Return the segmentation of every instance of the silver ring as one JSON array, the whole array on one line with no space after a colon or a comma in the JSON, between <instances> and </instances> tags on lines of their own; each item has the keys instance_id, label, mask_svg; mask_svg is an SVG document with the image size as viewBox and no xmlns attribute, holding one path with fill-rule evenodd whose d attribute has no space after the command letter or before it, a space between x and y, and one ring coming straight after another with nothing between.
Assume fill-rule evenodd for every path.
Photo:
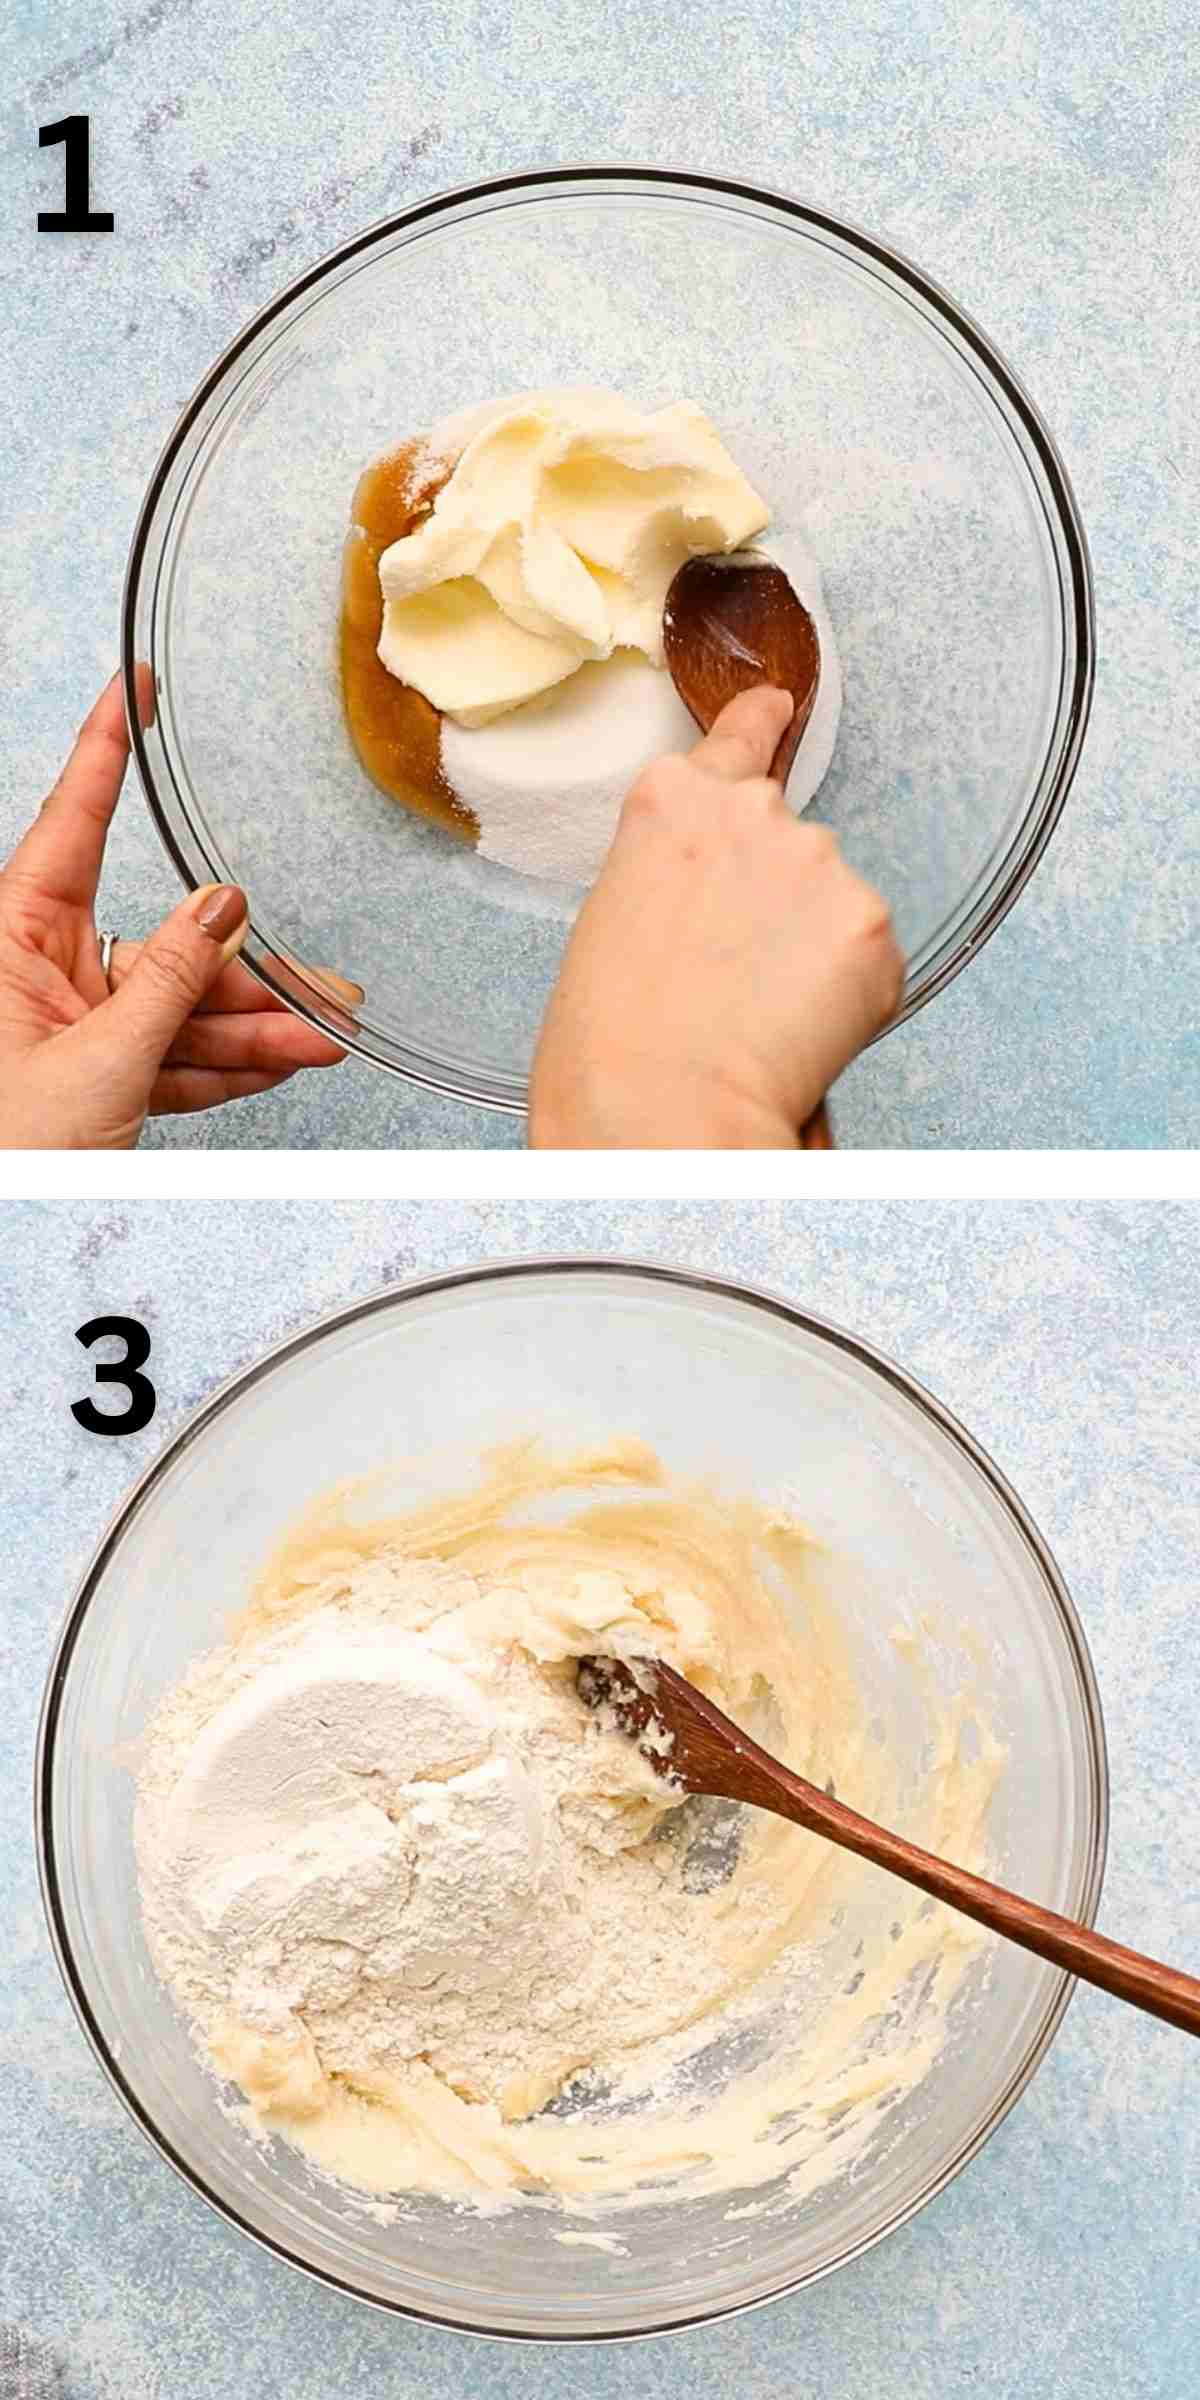
<instances>
[{"instance_id":1,"label":"silver ring","mask_svg":"<svg viewBox=\"0 0 1200 2400\"><path fill-rule=\"evenodd\" d=\"M113 988L111 974L113 952L120 937L115 931L101 931L98 936L100 965L102 974L110 992Z\"/></svg>"}]
</instances>

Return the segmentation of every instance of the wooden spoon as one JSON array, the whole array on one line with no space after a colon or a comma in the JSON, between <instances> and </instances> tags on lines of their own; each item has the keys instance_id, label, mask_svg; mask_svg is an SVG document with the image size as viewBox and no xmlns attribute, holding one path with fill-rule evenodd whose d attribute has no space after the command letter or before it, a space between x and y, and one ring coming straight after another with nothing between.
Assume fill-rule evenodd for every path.
<instances>
[{"instance_id":1,"label":"wooden spoon","mask_svg":"<svg viewBox=\"0 0 1200 2400\"><path fill-rule=\"evenodd\" d=\"M727 702L746 689L767 683L790 692L796 711L772 760L771 773L785 785L814 704L820 675L820 652L816 626L781 568L762 554L748 550L724 555L699 555L686 560L673 577L664 608L663 633L666 661L679 695L705 734Z\"/></svg>"},{"instance_id":2,"label":"wooden spoon","mask_svg":"<svg viewBox=\"0 0 1200 2400\"><path fill-rule=\"evenodd\" d=\"M767 1809L880 1866L1064 1970L1188 2032L1200 2034L1200 1981L1126 1948L1085 1927L946 1862L876 1825L774 1759L673 1668L653 1658L626 1662L591 1655L579 1661L578 1688L588 1706L608 1708L657 1772L683 1792L715 1795Z\"/></svg>"},{"instance_id":3,"label":"wooden spoon","mask_svg":"<svg viewBox=\"0 0 1200 2400\"><path fill-rule=\"evenodd\" d=\"M725 705L741 691L765 683L787 690L795 701L794 715L775 752L770 772L784 786L814 706L820 674L820 650L815 624L781 568L758 552L748 550L724 555L698 555L684 562L671 581L664 609L663 629L665 657L678 693L705 734ZM800 1132L800 1148L834 1148L827 1109L822 1105Z\"/></svg>"}]
</instances>

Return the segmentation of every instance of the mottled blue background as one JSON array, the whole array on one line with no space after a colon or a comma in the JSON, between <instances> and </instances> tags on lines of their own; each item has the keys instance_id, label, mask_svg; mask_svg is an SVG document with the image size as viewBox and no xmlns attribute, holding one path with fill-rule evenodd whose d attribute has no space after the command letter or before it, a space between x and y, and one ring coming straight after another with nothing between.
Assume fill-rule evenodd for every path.
<instances>
[{"instance_id":1,"label":"mottled blue background","mask_svg":"<svg viewBox=\"0 0 1200 2400\"><path fill-rule=\"evenodd\" d=\"M955 988L847 1076L837 1107L842 1140L884 1146L1189 1146L1200 1142L1194 981L1181 962L1197 930L1195 522L1200 61L1191 0L757 0L661 9L637 0L515 0L500 9L472 0L346 0L338 9L252 0L3 0L1 230L13 277L1 403L0 596L7 738L0 770L0 838L10 838L53 774L70 731L116 658L120 580L131 526L153 459L196 381L246 317L294 274L365 223L435 189L509 169L589 158L726 170L795 191L876 231L913 256L979 317L1047 412L1073 475L1095 555L1101 665L1091 737L1061 831L1015 914ZM358 1064L211 1117L152 1129L153 1144L516 1145L520 1124L427 1098ZM103 916L141 932L179 895L137 793L129 791L112 844ZM72 110L92 114L94 204L116 213L113 237L38 237L36 208L60 205L62 151L39 155L35 128Z\"/></svg>"},{"instance_id":2,"label":"mottled blue background","mask_svg":"<svg viewBox=\"0 0 1200 2400\"><path fill-rule=\"evenodd\" d=\"M1195 1635L1200 1471L1195 1362L1200 1343L1200 1208L1185 1205L277 1203L9 1204L0 1236L0 1325L10 1403L0 1464L0 1515L7 1571L0 1637L0 2312L63 2343L70 2400L244 2399L469 2400L695 2400L956 2400L968 2392L1015 2400L1192 2400L1200 2357L1196 2205L1200 2182L1200 2052L1192 2042L1092 1992L1077 1993L1058 2041L1017 2110L956 2183L905 2229L819 2287L731 2324L653 2344L572 2353L488 2346L383 2319L304 2280L224 2226L153 2156L110 2094L61 1993L41 1920L28 1820L35 1717L50 1649L72 1585L121 1495L214 1383L307 1319L406 1274L541 1252L637 1254L766 1283L869 1337L934 1389L1009 1474L1060 1561L1092 1647L1108 1721L1113 1808L1104 1926L1159 1954L1200 1969L1195 1763L1200 1727ZM99 1310L137 1313L151 1328L160 1409L146 1434L116 1441L86 1435L67 1413L90 1379L72 1331Z\"/></svg>"}]
</instances>

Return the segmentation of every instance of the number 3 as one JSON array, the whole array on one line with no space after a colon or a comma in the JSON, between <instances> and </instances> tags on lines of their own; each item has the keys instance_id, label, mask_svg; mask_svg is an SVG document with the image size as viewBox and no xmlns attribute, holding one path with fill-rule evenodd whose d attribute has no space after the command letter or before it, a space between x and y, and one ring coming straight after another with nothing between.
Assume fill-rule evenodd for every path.
<instances>
[{"instance_id":1,"label":"number 3","mask_svg":"<svg viewBox=\"0 0 1200 2400\"><path fill-rule=\"evenodd\" d=\"M150 1423L156 1411L157 1397L153 1383L140 1371L150 1357L151 1339L142 1322L122 1315L96 1317L77 1329L75 1339L86 1348L106 1337L117 1337L125 1343L125 1353L120 1361L96 1363L94 1370L97 1383L116 1382L125 1386L129 1395L129 1407L117 1414L101 1413L90 1398L72 1404L71 1413L82 1427L93 1433L110 1436L131 1434L142 1430Z\"/></svg>"}]
</instances>

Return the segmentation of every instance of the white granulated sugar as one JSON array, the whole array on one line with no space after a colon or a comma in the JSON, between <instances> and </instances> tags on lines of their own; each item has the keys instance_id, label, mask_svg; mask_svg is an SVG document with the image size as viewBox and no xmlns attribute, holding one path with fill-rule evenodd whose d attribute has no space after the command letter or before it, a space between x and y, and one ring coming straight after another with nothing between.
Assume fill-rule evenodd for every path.
<instances>
[{"instance_id":1,"label":"white granulated sugar","mask_svg":"<svg viewBox=\"0 0 1200 2400\"><path fill-rule=\"evenodd\" d=\"M691 747L698 731L667 673L632 653L585 665L549 695L471 732L444 718L441 741L443 772L480 821L479 854L530 876L567 884L593 881L609 848L624 793L652 758Z\"/></svg>"},{"instance_id":2,"label":"white granulated sugar","mask_svg":"<svg viewBox=\"0 0 1200 2400\"><path fill-rule=\"evenodd\" d=\"M612 841L625 792L643 769L662 754L689 750L700 736L667 671L627 652L581 668L546 696L470 730L445 717L440 732L444 774L480 822L479 855L533 878L570 886L595 880ZM781 564L816 625L822 658L817 698L788 782L788 802L797 814L810 804L832 761L842 704L842 684L837 645L816 562L797 543L763 542L757 545Z\"/></svg>"}]
</instances>

